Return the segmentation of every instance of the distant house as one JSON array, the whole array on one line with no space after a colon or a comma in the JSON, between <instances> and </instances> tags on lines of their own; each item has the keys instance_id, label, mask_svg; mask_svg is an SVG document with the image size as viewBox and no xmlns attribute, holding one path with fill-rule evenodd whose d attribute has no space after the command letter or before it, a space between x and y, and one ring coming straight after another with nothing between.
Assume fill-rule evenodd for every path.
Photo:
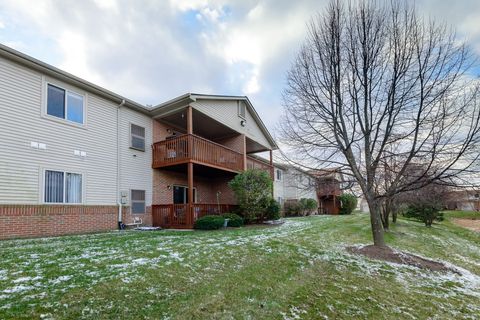
<instances>
[{"instance_id":1,"label":"distant house","mask_svg":"<svg viewBox=\"0 0 480 320\"><path fill-rule=\"evenodd\" d=\"M338 170L334 169L320 169L316 170L313 170L308 173L315 177L316 183L316 191L319 203L319 212L322 214L339 214L341 204L338 198L342 193L341 187L342 175Z\"/></svg>"},{"instance_id":2,"label":"distant house","mask_svg":"<svg viewBox=\"0 0 480 320\"><path fill-rule=\"evenodd\" d=\"M306 171L291 165L287 165L278 163L274 163L274 198L283 205L286 202L294 202L304 198L310 198L317 201L317 195L316 191L315 178Z\"/></svg>"},{"instance_id":3,"label":"distant house","mask_svg":"<svg viewBox=\"0 0 480 320\"><path fill-rule=\"evenodd\" d=\"M452 210L475 211L480 211L480 190L470 189L459 189L450 191L446 197L446 205L447 209Z\"/></svg>"}]
</instances>

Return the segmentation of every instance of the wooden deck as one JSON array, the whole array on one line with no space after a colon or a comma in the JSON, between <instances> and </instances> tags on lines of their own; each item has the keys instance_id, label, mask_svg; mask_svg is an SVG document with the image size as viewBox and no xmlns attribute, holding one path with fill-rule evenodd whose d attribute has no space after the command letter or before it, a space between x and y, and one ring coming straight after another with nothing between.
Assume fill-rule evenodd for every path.
<instances>
[{"instance_id":1,"label":"wooden deck","mask_svg":"<svg viewBox=\"0 0 480 320\"><path fill-rule=\"evenodd\" d=\"M192 229L194 223L197 219L207 215L219 215L232 212L238 205L224 204L200 203L196 203L191 205L187 204L170 204L152 205L152 223L154 227L185 229Z\"/></svg>"},{"instance_id":2,"label":"wooden deck","mask_svg":"<svg viewBox=\"0 0 480 320\"><path fill-rule=\"evenodd\" d=\"M152 168L158 168L167 167L190 162L233 172L240 172L244 170L244 155L241 153L222 145L196 135L190 134L186 134L181 136L166 140L154 143L152 146L153 155ZM273 166L263 161L257 159L253 157L247 156L247 169L259 169L267 171L273 178Z\"/></svg>"},{"instance_id":3,"label":"wooden deck","mask_svg":"<svg viewBox=\"0 0 480 320\"><path fill-rule=\"evenodd\" d=\"M271 178L274 179L274 167L271 165L265 162L260 160L253 157L247 156L247 169L258 169L266 171L270 174Z\"/></svg>"},{"instance_id":4,"label":"wooden deck","mask_svg":"<svg viewBox=\"0 0 480 320\"><path fill-rule=\"evenodd\" d=\"M238 172L243 171L243 155L236 151L222 145L192 134L187 134L175 138L158 142L152 145L153 151L153 159L152 168L159 168L185 163L191 162L229 171Z\"/></svg>"}]
</instances>

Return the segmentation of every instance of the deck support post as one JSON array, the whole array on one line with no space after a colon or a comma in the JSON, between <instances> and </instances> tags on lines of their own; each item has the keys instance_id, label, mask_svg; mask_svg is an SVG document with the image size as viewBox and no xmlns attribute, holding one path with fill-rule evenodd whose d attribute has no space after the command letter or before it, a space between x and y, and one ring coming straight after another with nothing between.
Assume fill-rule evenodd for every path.
<instances>
[{"instance_id":1,"label":"deck support post","mask_svg":"<svg viewBox=\"0 0 480 320\"><path fill-rule=\"evenodd\" d=\"M243 151L242 149L243 157L243 170L246 171L247 169L247 153L246 142L246 138L245 134L242 134L243 144Z\"/></svg>"},{"instance_id":2,"label":"deck support post","mask_svg":"<svg viewBox=\"0 0 480 320\"><path fill-rule=\"evenodd\" d=\"M193 196L193 162L189 161L188 164L188 191L187 189L188 194L187 217L187 224L191 227L193 227L194 220L193 211L193 205L194 201ZM192 135L193 133L193 111L191 106L187 106L187 134ZM188 144L188 150L189 158L192 159L192 141L193 140L189 139Z\"/></svg>"}]
</instances>

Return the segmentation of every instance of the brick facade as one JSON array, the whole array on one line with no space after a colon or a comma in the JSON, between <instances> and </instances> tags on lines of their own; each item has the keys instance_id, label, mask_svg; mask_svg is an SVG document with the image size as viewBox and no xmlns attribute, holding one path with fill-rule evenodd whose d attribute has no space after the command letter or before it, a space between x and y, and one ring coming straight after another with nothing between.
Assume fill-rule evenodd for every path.
<instances>
[{"instance_id":1,"label":"brick facade","mask_svg":"<svg viewBox=\"0 0 480 320\"><path fill-rule=\"evenodd\" d=\"M66 205L0 205L0 239L25 238L89 233L113 230L117 228L118 212L118 206L88 206Z\"/></svg>"},{"instance_id":2,"label":"brick facade","mask_svg":"<svg viewBox=\"0 0 480 320\"><path fill-rule=\"evenodd\" d=\"M196 188L197 196L197 203L217 203L217 192L220 191L219 202L223 204L236 204L233 192L229 187L228 183L233 177L229 174L215 176L214 178L194 175L194 188ZM156 169L153 175L153 204L173 204L173 185L187 186L187 173L174 172L166 170Z\"/></svg>"}]
</instances>

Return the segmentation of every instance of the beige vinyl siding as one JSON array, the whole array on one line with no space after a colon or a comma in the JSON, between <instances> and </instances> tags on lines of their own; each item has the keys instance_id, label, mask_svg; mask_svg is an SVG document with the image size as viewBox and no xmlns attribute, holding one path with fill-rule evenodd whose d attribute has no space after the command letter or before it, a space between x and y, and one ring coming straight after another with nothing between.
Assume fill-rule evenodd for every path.
<instances>
[{"instance_id":1,"label":"beige vinyl siding","mask_svg":"<svg viewBox=\"0 0 480 320\"><path fill-rule=\"evenodd\" d=\"M285 177L284 174L284 170L281 169L277 167L274 167L274 181L273 185L274 197L275 201L276 199L277 201L280 196L283 199L285 199L284 185L284 181ZM277 170L280 170L281 172L281 180L277 180Z\"/></svg>"},{"instance_id":2,"label":"beige vinyl siding","mask_svg":"<svg viewBox=\"0 0 480 320\"><path fill-rule=\"evenodd\" d=\"M268 148L270 145L267 139L247 108L246 109L246 124L244 128L240 123L242 118L238 116L237 101L223 100L208 100L198 99L191 104L193 108L220 122L238 132L244 134L249 138ZM239 103L245 104L244 100Z\"/></svg>"},{"instance_id":3,"label":"beige vinyl siding","mask_svg":"<svg viewBox=\"0 0 480 320\"><path fill-rule=\"evenodd\" d=\"M130 190L145 190L146 207L152 205L152 193L153 169L151 168L152 162L152 150L151 148L152 140L153 120L149 117L133 110L122 107L120 111L120 160L121 176L120 183L121 187L120 190L128 193L129 204L131 200ZM145 128L145 152L130 148L130 125L131 123Z\"/></svg>"},{"instance_id":4,"label":"beige vinyl siding","mask_svg":"<svg viewBox=\"0 0 480 320\"><path fill-rule=\"evenodd\" d=\"M68 88L72 87L54 79L44 77L40 74L22 67L0 57L0 199L0 203L22 204L42 202L42 174L44 169L61 170L84 173L84 204L116 204L116 198L116 104L74 88L77 93L83 94L86 102L86 124L84 128L44 118L42 114L45 81L50 81L54 84ZM30 146L31 142L45 143L47 147L46 151L35 149ZM74 149L88 153L85 158L74 155Z\"/></svg>"}]
</instances>

